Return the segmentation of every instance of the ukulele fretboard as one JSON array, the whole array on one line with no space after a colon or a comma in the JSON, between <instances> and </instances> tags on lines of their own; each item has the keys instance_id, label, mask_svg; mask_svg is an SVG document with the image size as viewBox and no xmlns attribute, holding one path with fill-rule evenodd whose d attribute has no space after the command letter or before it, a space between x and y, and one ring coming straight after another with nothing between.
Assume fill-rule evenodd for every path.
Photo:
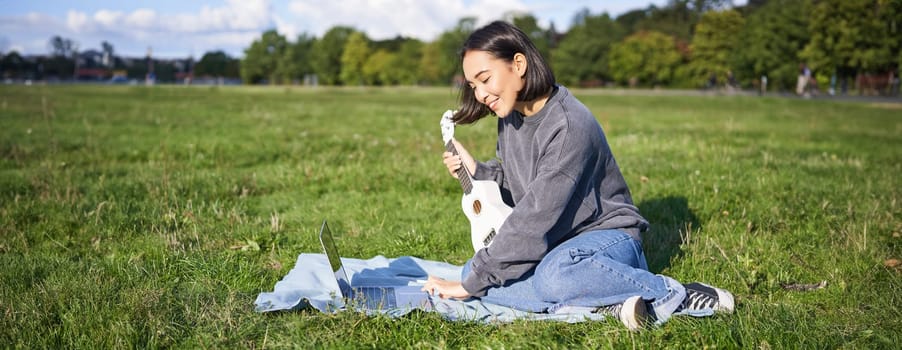
<instances>
[{"instance_id":1,"label":"ukulele fretboard","mask_svg":"<svg viewBox=\"0 0 902 350\"><path fill-rule=\"evenodd\" d=\"M469 173L464 164L461 164L461 167L457 171L458 179L465 194L469 194L472 190L472 184ZM446 145L446 150L457 156L458 152L450 140Z\"/></svg>"}]
</instances>

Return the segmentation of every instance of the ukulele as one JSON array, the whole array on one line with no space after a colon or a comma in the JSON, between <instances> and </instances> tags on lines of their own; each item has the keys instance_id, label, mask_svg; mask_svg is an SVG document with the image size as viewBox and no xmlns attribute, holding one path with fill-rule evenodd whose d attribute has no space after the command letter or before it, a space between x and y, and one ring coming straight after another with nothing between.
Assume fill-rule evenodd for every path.
<instances>
[{"instance_id":1,"label":"ukulele","mask_svg":"<svg viewBox=\"0 0 902 350\"><path fill-rule=\"evenodd\" d=\"M463 211L471 225L471 242L475 251L489 246L500 228L513 209L505 204L502 199L500 189L497 183L493 181L473 180L465 165L461 164L460 168L456 172L457 176L463 190L463 195L461 203ZM448 151L455 155L459 154L452 142L454 132L453 111L449 110L443 114L440 123L443 140Z\"/></svg>"}]
</instances>

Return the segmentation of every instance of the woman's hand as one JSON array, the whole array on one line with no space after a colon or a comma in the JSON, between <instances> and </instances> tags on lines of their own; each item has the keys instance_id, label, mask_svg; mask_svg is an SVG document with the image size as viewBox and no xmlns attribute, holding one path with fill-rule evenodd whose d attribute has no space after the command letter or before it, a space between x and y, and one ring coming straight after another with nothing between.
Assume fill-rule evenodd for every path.
<instances>
[{"instance_id":1,"label":"woman's hand","mask_svg":"<svg viewBox=\"0 0 902 350\"><path fill-rule=\"evenodd\" d=\"M475 161L465 148L455 139L451 139L459 155L454 155L449 152L443 152L443 161L452 177L458 178L457 172L463 163L466 167L470 176L472 176L474 171L475 171L476 165Z\"/></svg>"},{"instance_id":2,"label":"woman's hand","mask_svg":"<svg viewBox=\"0 0 902 350\"><path fill-rule=\"evenodd\" d=\"M465 299L470 297L470 295L463 287L460 281L449 281L430 275L422 290L432 295L438 296L444 299L452 298L457 299Z\"/></svg>"}]
</instances>

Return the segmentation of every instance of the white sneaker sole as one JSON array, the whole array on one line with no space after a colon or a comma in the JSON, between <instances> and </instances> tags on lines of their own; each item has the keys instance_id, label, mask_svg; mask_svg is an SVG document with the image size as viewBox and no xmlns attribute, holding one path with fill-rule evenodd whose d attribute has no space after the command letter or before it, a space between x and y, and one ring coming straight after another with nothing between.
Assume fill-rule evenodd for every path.
<instances>
[{"instance_id":1,"label":"white sneaker sole","mask_svg":"<svg viewBox=\"0 0 902 350\"><path fill-rule=\"evenodd\" d=\"M639 296L633 296L624 301L619 316L620 321L630 330L635 331L642 329L648 321L649 316L646 305L642 298Z\"/></svg>"},{"instance_id":2,"label":"white sneaker sole","mask_svg":"<svg viewBox=\"0 0 902 350\"><path fill-rule=\"evenodd\" d=\"M721 311L727 313L732 313L735 308L735 303L733 295L729 292L725 290L718 288L713 288L717 292L718 300L718 304L715 308L715 311Z\"/></svg>"}]
</instances>

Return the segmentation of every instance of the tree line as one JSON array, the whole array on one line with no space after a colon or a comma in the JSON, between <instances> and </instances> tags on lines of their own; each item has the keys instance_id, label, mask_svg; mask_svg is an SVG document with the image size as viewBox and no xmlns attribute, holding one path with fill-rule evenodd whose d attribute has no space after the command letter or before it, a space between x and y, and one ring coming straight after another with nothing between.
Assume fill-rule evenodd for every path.
<instances>
[{"instance_id":1,"label":"tree line","mask_svg":"<svg viewBox=\"0 0 902 350\"><path fill-rule=\"evenodd\" d=\"M585 9L574 14L570 28L565 32L558 32L553 23L547 28L538 25L536 17L528 13L508 13L499 18L514 24L525 32L549 61L559 81L570 86L621 86L695 88L710 86L757 87L765 82L770 90L792 90L800 73L806 68L813 72L813 83L822 86L846 87L867 80L893 84L902 61L902 0L750 0L743 6L731 6L730 0L672 0L665 6L633 10L614 18L605 13L595 14ZM209 52L190 66L195 76L239 77L244 84L400 85L442 85L459 82L460 64L457 51L465 39L476 27L476 18L464 18L430 42L404 37L374 41L364 32L348 26L334 26L320 37L304 34L289 39L274 30L266 31L246 48L242 59L232 58L221 51ZM59 58L68 54L65 45L60 45ZM7 56L0 63L7 67Z\"/></svg>"},{"instance_id":2,"label":"tree line","mask_svg":"<svg viewBox=\"0 0 902 350\"><path fill-rule=\"evenodd\" d=\"M197 76L209 78L233 78L237 80L240 75L240 60L232 57L222 51L212 51L205 53L199 61L191 57L180 59L160 59L149 56L128 58L116 55L114 46L106 41L101 42L101 50L92 49L80 50L78 42L57 35L48 40L49 55L42 55L25 58L16 51L12 51L0 56L0 75L3 79L64 81L73 80L105 80L118 77L123 79L142 80L146 79L149 73L153 73L157 80L165 82L176 82L181 78Z\"/></svg>"},{"instance_id":3,"label":"tree line","mask_svg":"<svg viewBox=\"0 0 902 350\"><path fill-rule=\"evenodd\" d=\"M727 0L673 0L666 6L634 10L613 18L607 14L594 14L584 9L574 15L570 29L565 33L557 33L553 24L543 29L532 14L510 13L502 17L528 34L548 59L560 83L578 86L618 85L625 86L696 88L718 84L752 87L766 81L771 89L791 90L804 66L813 71L816 83L840 85L862 75L896 77L902 60L902 0L749 0L745 6L731 7ZM241 78L246 83L290 84L316 76L318 84L347 85L445 84L453 81L460 70L457 51L476 24L475 18L465 18L431 42L402 37L382 41L370 40L364 32L343 26L333 27L320 38L302 34L293 42L274 31L268 31L248 47L241 62Z\"/></svg>"}]
</instances>

